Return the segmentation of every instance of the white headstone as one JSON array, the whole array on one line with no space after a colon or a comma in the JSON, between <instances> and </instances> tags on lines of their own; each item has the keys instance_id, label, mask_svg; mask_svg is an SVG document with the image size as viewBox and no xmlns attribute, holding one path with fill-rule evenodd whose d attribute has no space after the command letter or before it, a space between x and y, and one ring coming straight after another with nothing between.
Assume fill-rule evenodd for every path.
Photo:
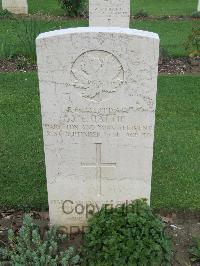
<instances>
[{"instance_id":1,"label":"white headstone","mask_svg":"<svg viewBox=\"0 0 200 266\"><path fill-rule=\"evenodd\" d=\"M200 0L198 0L198 4L197 11L200 12Z\"/></svg>"},{"instance_id":2,"label":"white headstone","mask_svg":"<svg viewBox=\"0 0 200 266\"><path fill-rule=\"evenodd\" d=\"M152 165L156 100L158 55L159 51L159 36L153 33L125 28L92 27L61 30L41 34L37 39L37 50L41 105L45 155L49 205L51 223L63 226L70 230L77 226L81 227L87 225L87 219L90 214L99 210L103 204L109 204L113 206L139 198L146 198L150 201Z\"/></svg>"},{"instance_id":3,"label":"white headstone","mask_svg":"<svg viewBox=\"0 0 200 266\"><path fill-rule=\"evenodd\" d=\"M2 7L3 9L7 9L9 11L14 14L28 14L28 5L27 0L2 0Z\"/></svg>"},{"instance_id":4,"label":"white headstone","mask_svg":"<svg viewBox=\"0 0 200 266\"><path fill-rule=\"evenodd\" d=\"M129 27L130 17L130 0L90 0L89 5L89 26L93 26L112 27Z\"/></svg>"}]
</instances>

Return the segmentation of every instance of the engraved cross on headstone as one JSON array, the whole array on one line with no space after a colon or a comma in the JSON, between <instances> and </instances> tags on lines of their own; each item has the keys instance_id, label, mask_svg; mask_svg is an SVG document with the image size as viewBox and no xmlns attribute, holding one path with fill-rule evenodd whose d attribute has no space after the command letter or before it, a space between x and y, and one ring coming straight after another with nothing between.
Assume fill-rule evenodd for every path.
<instances>
[{"instance_id":1,"label":"engraved cross on headstone","mask_svg":"<svg viewBox=\"0 0 200 266\"><path fill-rule=\"evenodd\" d=\"M116 163L103 163L102 161L101 154L101 149L102 143L95 143L96 145L96 163L81 163L82 168L83 167L90 168L96 168L96 177L98 181L99 179L99 195L102 195L102 168L114 168L116 167Z\"/></svg>"},{"instance_id":2,"label":"engraved cross on headstone","mask_svg":"<svg viewBox=\"0 0 200 266\"><path fill-rule=\"evenodd\" d=\"M122 27L129 28L130 16L130 0L89 0L89 26L92 27Z\"/></svg>"}]
</instances>

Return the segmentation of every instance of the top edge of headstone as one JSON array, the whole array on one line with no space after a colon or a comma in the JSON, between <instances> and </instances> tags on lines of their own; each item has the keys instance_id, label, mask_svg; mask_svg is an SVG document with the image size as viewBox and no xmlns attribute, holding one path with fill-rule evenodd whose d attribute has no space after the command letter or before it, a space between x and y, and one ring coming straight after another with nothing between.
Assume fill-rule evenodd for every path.
<instances>
[{"instance_id":1,"label":"top edge of headstone","mask_svg":"<svg viewBox=\"0 0 200 266\"><path fill-rule=\"evenodd\" d=\"M75 33L88 33L92 32L101 33L108 33L112 32L113 33L117 33L133 35L141 37L149 38L153 38L159 40L159 37L157 33L156 33L145 31L134 29L127 28L113 27L80 27L76 28L73 28L58 30L42 33L35 39L38 41L42 39L50 38L59 36L64 35Z\"/></svg>"}]
</instances>

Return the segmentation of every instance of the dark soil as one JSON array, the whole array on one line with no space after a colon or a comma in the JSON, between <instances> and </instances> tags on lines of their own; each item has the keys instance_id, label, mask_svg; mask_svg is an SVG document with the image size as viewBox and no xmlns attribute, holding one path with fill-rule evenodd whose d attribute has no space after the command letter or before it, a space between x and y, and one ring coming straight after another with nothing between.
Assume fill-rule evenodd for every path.
<instances>
[{"instance_id":1,"label":"dark soil","mask_svg":"<svg viewBox=\"0 0 200 266\"><path fill-rule=\"evenodd\" d=\"M164 58L159 60L159 73L162 74L200 74L200 57L194 59L182 58Z\"/></svg>"},{"instance_id":2,"label":"dark soil","mask_svg":"<svg viewBox=\"0 0 200 266\"><path fill-rule=\"evenodd\" d=\"M134 15L136 16L131 16L131 20L167 20L175 21L178 20L178 21L183 20L190 20L194 21L196 20L200 20L200 17L184 16L158 16L160 17L154 16L150 16ZM78 17L60 16L56 16L40 14L39 13L34 15L29 15L28 18L33 18L41 20L58 20L75 19L73 20L82 19L89 19L88 16Z\"/></svg>"},{"instance_id":3,"label":"dark soil","mask_svg":"<svg viewBox=\"0 0 200 266\"><path fill-rule=\"evenodd\" d=\"M83 16L71 17L66 15L56 16L47 14L43 14L40 12L38 12L38 13L26 15L17 15L13 14L9 16L11 17L6 17L0 18L1 19L22 19L24 18L29 19L34 18L32 19L44 20L48 20L48 21L52 20L56 21L55 20L59 21L60 20L75 19L73 20L82 19L89 19L88 14L86 14ZM193 16L187 16L183 15L175 16L174 15L170 16L171 15L160 16L144 15L139 12L135 15L130 17L131 20L173 20L171 21L178 20L200 20L200 18L197 14Z\"/></svg>"},{"instance_id":4,"label":"dark soil","mask_svg":"<svg viewBox=\"0 0 200 266\"><path fill-rule=\"evenodd\" d=\"M187 58L176 58L178 59L170 58L161 58L159 62L159 73L162 74L196 74L200 73L200 57L192 60L190 60ZM37 65L32 63L24 57L20 56L20 57L9 59L0 59L0 73L3 72L24 72L37 71Z\"/></svg>"},{"instance_id":5,"label":"dark soil","mask_svg":"<svg viewBox=\"0 0 200 266\"><path fill-rule=\"evenodd\" d=\"M136 20L170 20L174 21L177 20L200 20L200 17L184 16L167 16L169 15L163 16L158 16L160 17L154 16L148 16L134 15L136 16L131 16L131 19Z\"/></svg>"},{"instance_id":6,"label":"dark soil","mask_svg":"<svg viewBox=\"0 0 200 266\"><path fill-rule=\"evenodd\" d=\"M200 212L193 213L191 212L177 212L171 213L161 213L161 218L166 225L166 229L172 239L173 247L173 260L172 265L175 266L190 266L188 265L200 266L198 263L194 264L191 263L188 251L190 247L194 245L193 238L200 238ZM5 211L1 210L0 213L0 246L6 245L7 241L7 235L8 229L12 227L16 233L18 231L22 223L22 219L24 214L22 211L17 211L13 210ZM48 227L49 223L49 217L48 212L31 212L30 214L34 219L37 224L40 225L42 235ZM79 234L70 235L70 243L67 244L74 244L79 251L83 241L83 236L80 232Z\"/></svg>"},{"instance_id":7,"label":"dark soil","mask_svg":"<svg viewBox=\"0 0 200 266\"><path fill-rule=\"evenodd\" d=\"M175 266L190 266L188 265L200 266L200 263L194 263L192 264L190 260L189 250L193 245L194 247L194 239L196 238L200 238L200 212L196 213L188 212L180 212L176 213L165 213L165 216L161 215L162 220L165 222L167 231L171 237L173 245L173 258L172 265Z\"/></svg>"},{"instance_id":8,"label":"dark soil","mask_svg":"<svg viewBox=\"0 0 200 266\"><path fill-rule=\"evenodd\" d=\"M37 70L37 68L36 64L31 63L30 60L27 59L22 56L19 56L19 57L8 59L0 59L0 73L2 72L6 73L11 72L28 72Z\"/></svg>"}]
</instances>

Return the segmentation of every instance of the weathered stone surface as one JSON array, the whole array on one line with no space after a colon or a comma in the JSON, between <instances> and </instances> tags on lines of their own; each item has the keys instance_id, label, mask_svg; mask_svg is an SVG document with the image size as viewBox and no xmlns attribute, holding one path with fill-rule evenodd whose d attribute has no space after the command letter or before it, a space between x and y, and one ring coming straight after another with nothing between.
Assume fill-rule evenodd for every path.
<instances>
[{"instance_id":1,"label":"weathered stone surface","mask_svg":"<svg viewBox=\"0 0 200 266\"><path fill-rule=\"evenodd\" d=\"M9 11L14 14L28 14L28 5L27 0L2 0L2 7L3 9L7 9Z\"/></svg>"},{"instance_id":2,"label":"weathered stone surface","mask_svg":"<svg viewBox=\"0 0 200 266\"><path fill-rule=\"evenodd\" d=\"M97 26L106 27L104 26L113 27L129 27L130 15L130 0L90 0L89 7L89 25L93 27L93 26Z\"/></svg>"},{"instance_id":3,"label":"weathered stone surface","mask_svg":"<svg viewBox=\"0 0 200 266\"><path fill-rule=\"evenodd\" d=\"M159 49L159 39L157 34L124 28L97 28L93 27L62 30L41 34L37 39L37 49L41 104L43 131L50 216L52 224L58 224L69 228L73 226L85 226L90 211L96 211L105 203L115 205L138 198L146 198L150 201L153 146L156 100L158 53Z\"/></svg>"}]
</instances>

